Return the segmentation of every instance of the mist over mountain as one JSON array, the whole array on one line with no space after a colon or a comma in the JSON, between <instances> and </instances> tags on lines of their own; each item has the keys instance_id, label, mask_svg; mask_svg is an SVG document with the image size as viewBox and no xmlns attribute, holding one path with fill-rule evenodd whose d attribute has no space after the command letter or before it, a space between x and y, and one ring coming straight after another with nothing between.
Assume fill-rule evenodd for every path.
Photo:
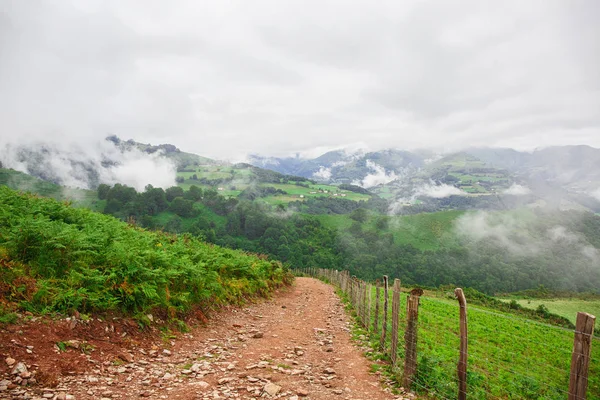
<instances>
[{"instance_id":1,"label":"mist over mountain","mask_svg":"<svg viewBox=\"0 0 600 400\"><path fill-rule=\"evenodd\" d=\"M513 205L534 203L540 201L547 205L565 209L586 209L599 210L600 172L600 150L588 145L551 147L528 152L502 148L469 148L456 153L444 154L424 150L411 152L391 149L375 152L349 152L342 150L332 151L313 159L303 159L298 157L270 158L251 156L249 160L251 164L332 184L351 184L361 186L385 198L397 200L393 210L398 210L398 204L409 205L419 198L426 202L432 199L444 199L462 202L469 197L501 203L504 196Z\"/></svg>"},{"instance_id":2,"label":"mist over mountain","mask_svg":"<svg viewBox=\"0 0 600 400\"><path fill-rule=\"evenodd\" d=\"M11 168L59 185L89 189L94 189L101 183L112 184L119 183L129 185L141 191L148 183L154 186L167 188L175 184L177 161L186 155L172 145L149 146L130 141L122 141L114 135L105 140L101 140L91 145L84 145L76 143L63 143L55 141L39 141L27 143L0 143L0 161L4 167Z\"/></svg>"},{"instance_id":3,"label":"mist over mountain","mask_svg":"<svg viewBox=\"0 0 600 400\"><path fill-rule=\"evenodd\" d=\"M360 187L389 202L389 213L411 213L444 209L504 209L528 205L541 205L564 210L570 209L600 212L600 149L582 145L550 147L529 152L503 148L469 148L459 152L443 154L429 150L413 151L390 149L372 152L361 150L338 150L327 152L315 158L247 156L248 164L288 176L295 176L328 184ZM0 160L4 166L62 185L83 188L95 188L101 183L109 184L122 183L141 190L147 185L166 188L175 185L176 176L191 166L209 165L230 167L234 164L186 152L171 144L152 145L121 139L114 135L91 146L51 142L35 142L26 144L0 143ZM270 173L262 172L252 180L259 182Z\"/></svg>"}]
</instances>

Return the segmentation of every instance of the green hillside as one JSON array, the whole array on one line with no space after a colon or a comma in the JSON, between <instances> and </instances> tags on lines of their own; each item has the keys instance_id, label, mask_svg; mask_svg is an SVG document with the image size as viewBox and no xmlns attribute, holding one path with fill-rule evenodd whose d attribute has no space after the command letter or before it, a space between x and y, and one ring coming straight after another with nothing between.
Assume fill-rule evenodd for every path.
<instances>
[{"instance_id":1,"label":"green hillside","mask_svg":"<svg viewBox=\"0 0 600 400\"><path fill-rule=\"evenodd\" d=\"M261 201L271 205L286 204L295 201L301 201L312 198L318 198L347 199L356 201L369 199L371 195L342 189L336 185L317 184L308 179L296 176L286 175L245 164L224 165L192 163L178 168L177 177L178 185L186 190L194 185L204 189L214 189L224 196L236 197L240 196Z\"/></svg>"},{"instance_id":2,"label":"green hillside","mask_svg":"<svg viewBox=\"0 0 600 400\"><path fill-rule=\"evenodd\" d=\"M509 301L514 300L523 307L526 308L535 310L542 306L546 308L550 312L564 317L568 319L574 324L576 320L576 316L577 312L586 312L600 317L600 299L598 298L586 300L575 298L562 298L527 299L503 298L502 301ZM597 324L597 326L600 332L600 325Z\"/></svg>"},{"instance_id":3,"label":"green hillside","mask_svg":"<svg viewBox=\"0 0 600 400\"><path fill-rule=\"evenodd\" d=\"M420 250L433 250L445 247L451 247L457 244L456 238L453 231L455 220L466 212L463 211L444 211L435 213L424 213L412 215L404 215L388 216L371 213L369 219L362 224L364 231L375 231L379 234L389 233L393 235L395 243L401 245L411 245ZM348 230L355 221L349 214L329 214L315 216L326 227L338 230Z\"/></svg>"},{"instance_id":4,"label":"green hillside","mask_svg":"<svg viewBox=\"0 0 600 400\"><path fill-rule=\"evenodd\" d=\"M564 399L569 386L569 375L573 342L573 331L539 322L491 308L469 303L468 310L469 344L468 353L468 399ZM427 393L436 398L455 398L458 390L456 380L456 364L459 352L459 307L451 292L444 298L423 296L420 300L417 356L418 354L418 369L413 389L420 393ZM589 374L588 399L600 397L600 339L594 338ZM406 328L405 299L402 299L399 331L403 333ZM400 345L399 358L404 359L404 348ZM569 317L577 316L575 311ZM471 299L467 293L467 303ZM391 331L391 322L387 331Z\"/></svg>"},{"instance_id":5,"label":"green hillside","mask_svg":"<svg viewBox=\"0 0 600 400\"><path fill-rule=\"evenodd\" d=\"M66 200L71 201L83 207L98 211L102 211L104 207L104 202L99 200L95 190L88 190L76 188L69 188L45 181L24 173L10 169L6 169L0 168L0 185L4 185L15 190L37 194L41 196L53 198L57 200Z\"/></svg>"},{"instance_id":6,"label":"green hillside","mask_svg":"<svg viewBox=\"0 0 600 400\"><path fill-rule=\"evenodd\" d=\"M25 310L37 312L66 312L77 310L84 312L116 311L143 317L148 310L155 310L167 318L177 318L193 308L200 308L204 313L220 303L241 302L252 296L265 295L288 280L286 269L279 263L242 252L207 244L189 235L178 235L149 231L129 225L114 218L84 209L71 207L55 200L20 193L0 185L0 302L4 315L10 310Z\"/></svg>"}]
</instances>

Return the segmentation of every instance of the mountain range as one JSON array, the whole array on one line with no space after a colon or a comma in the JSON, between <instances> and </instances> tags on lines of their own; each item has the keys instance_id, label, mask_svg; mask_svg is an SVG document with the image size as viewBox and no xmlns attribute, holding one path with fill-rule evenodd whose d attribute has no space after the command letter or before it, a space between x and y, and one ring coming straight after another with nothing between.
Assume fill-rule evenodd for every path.
<instances>
[{"instance_id":1,"label":"mountain range","mask_svg":"<svg viewBox=\"0 0 600 400\"><path fill-rule=\"evenodd\" d=\"M600 150L585 145L552 147L526 152L503 148L471 148L448 154L438 154L427 150L415 151L388 149L373 152L336 150L311 159L296 157L267 157L251 155L244 164L236 164L212 159L183 151L171 144L151 145L109 136L98 149L81 151L48 145L6 146L0 153L0 161L3 165L58 184L93 189L100 183L124 183L141 189L147 184L166 187L174 185L176 175L180 184L201 184L210 186L229 185L223 194L236 195L250 184L265 184L298 182L309 180L317 184L360 186L370 192L399 206L408 206L431 202L451 203L445 208L453 208L455 203L469 203L468 208L477 208L495 198L510 199L511 204L549 204L565 209L586 209L600 212Z\"/></svg>"}]
</instances>

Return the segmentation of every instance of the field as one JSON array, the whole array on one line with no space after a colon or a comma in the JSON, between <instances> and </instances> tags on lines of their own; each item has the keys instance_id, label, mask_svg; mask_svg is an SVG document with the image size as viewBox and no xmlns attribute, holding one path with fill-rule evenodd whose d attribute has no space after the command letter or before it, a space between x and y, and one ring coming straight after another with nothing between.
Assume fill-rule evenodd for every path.
<instances>
[{"instance_id":1,"label":"field","mask_svg":"<svg viewBox=\"0 0 600 400\"><path fill-rule=\"evenodd\" d=\"M468 390L467 399L563 399L567 396L574 331L541 323L493 309L467 304L469 341L467 374ZM426 393L433 398L446 399L456 398L458 390L456 369L459 355L459 307L452 292L438 292L434 295L428 292L420 298L417 343L417 372L411 388L421 394ZM600 399L600 339L594 337L589 374L588 399ZM400 295L398 330L399 334L398 357L398 367L391 372L401 382L405 343L407 288ZM362 308L358 307L359 315L368 314L369 332L362 330L356 333L369 335L373 348L378 348L381 331L382 313L379 318L379 329L373 331L373 323L375 319L375 291L372 286L370 313L361 313ZM387 359L391 347L392 317L392 291L390 286L386 347ZM377 359L377 351L370 355Z\"/></svg>"},{"instance_id":2,"label":"field","mask_svg":"<svg viewBox=\"0 0 600 400\"><path fill-rule=\"evenodd\" d=\"M514 299L518 303L525 308L536 309L538 306L543 305L552 313L568 318L573 323L575 323L577 312L587 312L600 318L600 300L584 300L578 299L558 298L556 299ZM514 300L512 298L503 298L500 300L507 301ZM598 321L596 325L600 324Z\"/></svg>"},{"instance_id":3,"label":"field","mask_svg":"<svg viewBox=\"0 0 600 400\"><path fill-rule=\"evenodd\" d=\"M294 181L288 181L284 183L264 182L249 168L240 168L233 166L204 165L200 166L187 166L184 171L178 171L177 176L185 180L177 184L187 191L192 184L205 189L217 189L222 196L237 197L244 190L252 186L261 187L270 187L284 191L287 194L281 194L264 197L260 199L271 205L287 204L294 201L303 201L308 198L321 197L343 198L355 201L368 200L371 196L340 189L334 185L316 184L308 183L308 187L296 185ZM195 174L196 179L192 178Z\"/></svg>"},{"instance_id":4,"label":"field","mask_svg":"<svg viewBox=\"0 0 600 400\"><path fill-rule=\"evenodd\" d=\"M388 219L387 227L382 229L376 227L378 219L375 217L370 218L364 225L365 229L377 230L381 233L392 233L394 237L395 243L406 245L410 244L421 250L434 250L446 246L451 246L455 245L455 238L452 232L455 220L465 213L462 211L444 211L435 213L424 213L411 215L384 217ZM344 230L348 229L354 221L347 215L317 215L316 218L320 220L324 225L333 229Z\"/></svg>"}]
</instances>

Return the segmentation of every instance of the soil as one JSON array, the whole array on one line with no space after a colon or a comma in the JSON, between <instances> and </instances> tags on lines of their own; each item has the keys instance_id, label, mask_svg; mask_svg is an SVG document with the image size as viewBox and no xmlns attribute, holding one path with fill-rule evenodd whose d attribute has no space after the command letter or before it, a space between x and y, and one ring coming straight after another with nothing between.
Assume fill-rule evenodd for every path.
<instances>
[{"instance_id":1,"label":"soil","mask_svg":"<svg viewBox=\"0 0 600 400\"><path fill-rule=\"evenodd\" d=\"M228 308L217 313L205 324L198 324L188 333L168 336L155 329L141 331L133 321L118 319L105 320L96 318L86 321L73 317L61 320L37 319L0 329L0 398L105 399L153 398L162 399L255 399L262 398L303 399L359 399L370 400L410 398L391 394L390 388L383 385L380 374L370 372L373 362L366 359L360 344L350 338L351 321L331 286L311 278L297 278L293 286L278 290L270 299L242 308ZM21 363L21 369L14 374L15 367Z\"/></svg>"}]
</instances>

